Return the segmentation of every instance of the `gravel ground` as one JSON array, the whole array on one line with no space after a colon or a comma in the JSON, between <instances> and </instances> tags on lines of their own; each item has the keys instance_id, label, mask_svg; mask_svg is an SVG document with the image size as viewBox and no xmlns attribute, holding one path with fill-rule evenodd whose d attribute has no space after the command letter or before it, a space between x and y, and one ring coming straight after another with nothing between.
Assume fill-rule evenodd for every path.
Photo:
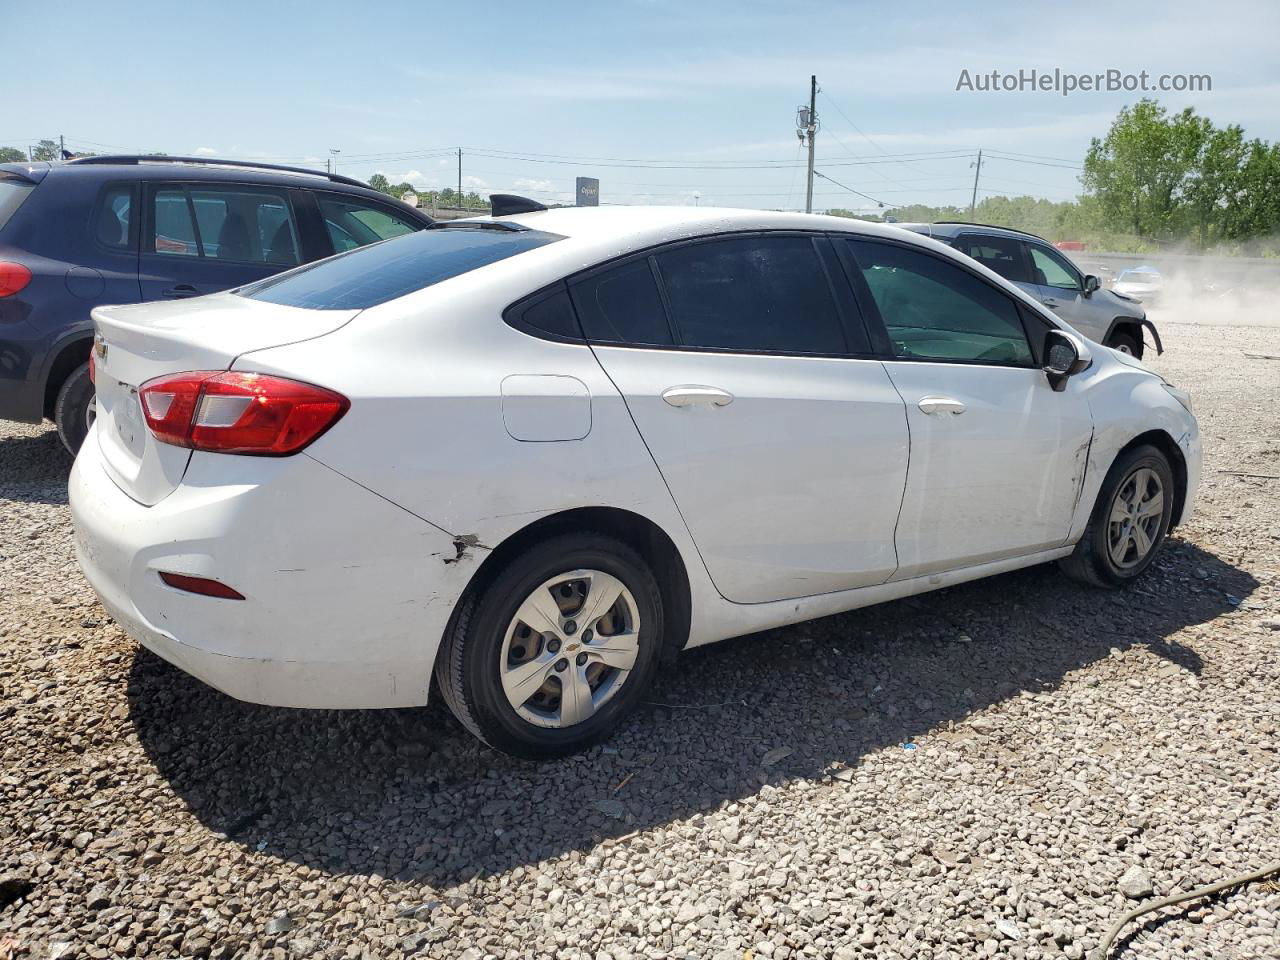
<instances>
[{"instance_id":1,"label":"gravel ground","mask_svg":"<svg viewBox=\"0 0 1280 960\"><path fill-rule=\"evenodd\" d=\"M214 692L132 644L101 610L74 563L64 490L68 465L51 430L0 423L0 957L545 957L623 958L1082 957L1134 899L1183 891L1280 859L1280 506L1280 361L1244 359L1241 351L1280 354L1280 328L1209 329L1173 324L1162 327L1168 350L1154 365L1195 394L1208 456L1198 510L1139 587L1123 594L1090 591L1043 567L689 653L655 687L652 703L608 745L566 762L528 765L481 748L438 706L416 711L306 712L248 706ZM1128 929L1113 957L1280 958L1280 885L1259 884Z\"/></svg>"}]
</instances>

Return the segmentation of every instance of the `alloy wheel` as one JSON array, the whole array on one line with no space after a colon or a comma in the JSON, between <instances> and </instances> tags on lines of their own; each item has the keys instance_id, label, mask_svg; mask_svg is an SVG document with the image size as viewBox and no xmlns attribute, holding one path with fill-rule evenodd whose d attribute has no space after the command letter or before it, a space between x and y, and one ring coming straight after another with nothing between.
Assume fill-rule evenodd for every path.
<instances>
[{"instance_id":1,"label":"alloy wheel","mask_svg":"<svg viewBox=\"0 0 1280 960\"><path fill-rule=\"evenodd\" d=\"M1130 474L1119 487L1111 506L1108 523L1108 549L1112 562L1120 569L1131 569L1142 563L1154 549L1163 518L1164 492L1160 478L1154 470L1143 466Z\"/></svg>"},{"instance_id":2,"label":"alloy wheel","mask_svg":"<svg viewBox=\"0 0 1280 960\"><path fill-rule=\"evenodd\" d=\"M501 651L499 669L501 684L508 701L522 719L540 727L565 728L586 721L618 693L637 661L640 623L635 597L620 579L598 570L578 569L558 575L542 583L523 601L508 626Z\"/></svg>"}]
</instances>

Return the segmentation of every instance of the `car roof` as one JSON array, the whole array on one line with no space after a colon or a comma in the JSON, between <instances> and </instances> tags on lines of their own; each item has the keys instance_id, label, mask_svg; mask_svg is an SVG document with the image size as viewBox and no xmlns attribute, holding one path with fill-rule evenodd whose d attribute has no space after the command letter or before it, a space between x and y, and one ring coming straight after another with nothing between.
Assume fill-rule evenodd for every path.
<instances>
[{"instance_id":1,"label":"car roof","mask_svg":"<svg viewBox=\"0 0 1280 960\"><path fill-rule=\"evenodd\" d=\"M899 224L901 226L913 231L927 236L953 238L965 233L976 233L1026 240L1035 240L1048 244L1047 240L1040 236L1012 228L976 223L953 221L941 221L943 222Z\"/></svg>"},{"instance_id":2,"label":"car roof","mask_svg":"<svg viewBox=\"0 0 1280 960\"><path fill-rule=\"evenodd\" d=\"M413 212L425 222L430 222L430 217L396 198L379 192L350 178L333 176L320 171L248 163L241 165L225 161L198 158L132 157L97 157L48 164L47 176L60 179L70 177L98 180L161 180L195 182L221 182L315 189L362 196L383 201Z\"/></svg>"},{"instance_id":3,"label":"car roof","mask_svg":"<svg viewBox=\"0 0 1280 960\"><path fill-rule=\"evenodd\" d=\"M619 245L619 254L631 249L688 238L726 233L759 230L792 230L845 232L918 241L919 237L908 234L895 226L842 217L766 210L704 207L618 206L564 207L494 218L474 218L509 222L575 239L585 244L612 243Z\"/></svg>"}]
</instances>

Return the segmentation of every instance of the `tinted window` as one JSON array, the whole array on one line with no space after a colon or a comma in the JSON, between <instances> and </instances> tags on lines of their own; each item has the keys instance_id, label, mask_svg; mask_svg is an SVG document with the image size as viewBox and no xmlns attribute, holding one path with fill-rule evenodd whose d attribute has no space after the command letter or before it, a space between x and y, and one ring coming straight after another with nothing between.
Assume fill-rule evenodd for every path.
<instances>
[{"instance_id":1,"label":"tinted window","mask_svg":"<svg viewBox=\"0 0 1280 960\"><path fill-rule=\"evenodd\" d=\"M766 236L736 238L682 246L656 256L670 306L672 324L682 345L698 347L802 353L842 354L848 350L843 329L822 264L810 238L797 236Z\"/></svg>"},{"instance_id":2,"label":"tinted window","mask_svg":"<svg viewBox=\"0 0 1280 960\"><path fill-rule=\"evenodd\" d=\"M666 314L648 258L642 258L583 280L572 287L572 296L586 337L592 341L655 345L673 345Z\"/></svg>"},{"instance_id":3,"label":"tinted window","mask_svg":"<svg viewBox=\"0 0 1280 960\"><path fill-rule=\"evenodd\" d=\"M222 187L201 185L197 187L162 187L155 192L153 249L156 253L195 256L228 261L290 265L299 263L297 231L287 196L281 191L238 186Z\"/></svg>"},{"instance_id":4,"label":"tinted window","mask_svg":"<svg viewBox=\"0 0 1280 960\"><path fill-rule=\"evenodd\" d=\"M371 243L417 231L421 226L398 217L386 210L358 200L340 199L326 195L318 195L320 207L335 252L342 252Z\"/></svg>"},{"instance_id":5,"label":"tinted window","mask_svg":"<svg viewBox=\"0 0 1280 960\"><path fill-rule=\"evenodd\" d=\"M4 226L34 189L34 184L24 180L0 176L0 229Z\"/></svg>"},{"instance_id":6,"label":"tinted window","mask_svg":"<svg viewBox=\"0 0 1280 960\"><path fill-rule=\"evenodd\" d=\"M955 241L954 247L1003 277L1013 282L1031 282L1022 252L1022 242L1011 238L989 236L963 235Z\"/></svg>"},{"instance_id":7,"label":"tinted window","mask_svg":"<svg viewBox=\"0 0 1280 960\"><path fill-rule=\"evenodd\" d=\"M200 252L185 191L180 188L156 190L154 204L152 249L158 254L199 257Z\"/></svg>"},{"instance_id":8,"label":"tinted window","mask_svg":"<svg viewBox=\"0 0 1280 960\"><path fill-rule=\"evenodd\" d=\"M848 240L849 245L885 325L896 357L978 361L994 363L1031 364L1032 356L1013 299L959 267L934 256L895 245L863 240Z\"/></svg>"},{"instance_id":9,"label":"tinted window","mask_svg":"<svg viewBox=\"0 0 1280 960\"><path fill-rule=\"evenodd\" d=\"M1029 248L1036 276L1035 283L1052 287L1075 290L1080 288L1081 284L1077 273L1059 253L1032 244Z\"/></svg>"},{"instance_id":10,"label":"tinted window","mask_svg":"<svg viewBox=\"0 0 1280 960\"><path fill-rule=\"evenodd\" d=\"M580 340L582 336L568 293L562 285L551 294L516 306L506 317L521 326L531 327L535 330L559 337Z\"/></svg>"},{"instance_id":11,"label":"tinted window","mask_svg":"<svg viewBox=\"0 0 1280 960\"><path fill-rule=\"evenodd\" d=\"M103 192L96 213L95 232L98 242L110 248L123 250L130 246L130 235L129 228L132 212L132 188L126 185L112 186Z\"/></svg>"},{"instance_id":12,"label":"tinted window","mask_svg":"<svg viewBox=\"0 0 1280 960\"><path fill-rule=\"evenodd\" d=\"M262 301L314 309L364 309L561 239L558 235L537 231L513 231L455 227L422 231L349 252L239 289L240 295Z\"/></svg>"}]
</instances>

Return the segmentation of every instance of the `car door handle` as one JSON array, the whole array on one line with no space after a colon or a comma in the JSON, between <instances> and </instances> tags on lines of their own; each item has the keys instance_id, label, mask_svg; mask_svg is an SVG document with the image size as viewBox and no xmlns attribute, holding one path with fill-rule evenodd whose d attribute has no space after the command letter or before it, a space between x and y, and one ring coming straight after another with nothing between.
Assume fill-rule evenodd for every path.
<instances>
[{"instance_id":1,"label":"car door handle","mask_svg":"<svg viewBox=\"0 0 1280 960\"><path fill-rule=\"evenodd\" d=\"M687 407L698 404L708 404L720 407L726 406L734 400L733 395L716 387L701 385L680 385L670 387L661 394L663 401L675 407Z\"/></svg>"},{"instance_id":2,"label":"car door handle","mask_svg":"<svg viewBox=\"0 0 1280 960\"><path fill-rule=\"evenodd\" d=\"M189 284L179 284L161 291L162 296L168 298L184 298L197 296L201 294L195 287Z\"/></svg>"},{"instance_id":3,"label":"car door handle","mask_svg":"<svg viewBox=\"0 0 1280 960\"><path fill-rule=\"evenodd\" d=\"M1052 308L1056 307L1060 305L1058 300L1051 298L1046 298L1042 300L1043 304Z\"/></svg>"},{"instance_id":4,"label":"car door handle","mask_svg":"<svg viewBox=\"0 0 1280 960\"><path fill-rule=\"evenodd\" d=\"M943 397L925 397L918 401L918 407L924 414L940 414L949 413L953 415L959 415L966 411L966 407L964 403L956 399Z\"/></svg>"}]
</instances>

